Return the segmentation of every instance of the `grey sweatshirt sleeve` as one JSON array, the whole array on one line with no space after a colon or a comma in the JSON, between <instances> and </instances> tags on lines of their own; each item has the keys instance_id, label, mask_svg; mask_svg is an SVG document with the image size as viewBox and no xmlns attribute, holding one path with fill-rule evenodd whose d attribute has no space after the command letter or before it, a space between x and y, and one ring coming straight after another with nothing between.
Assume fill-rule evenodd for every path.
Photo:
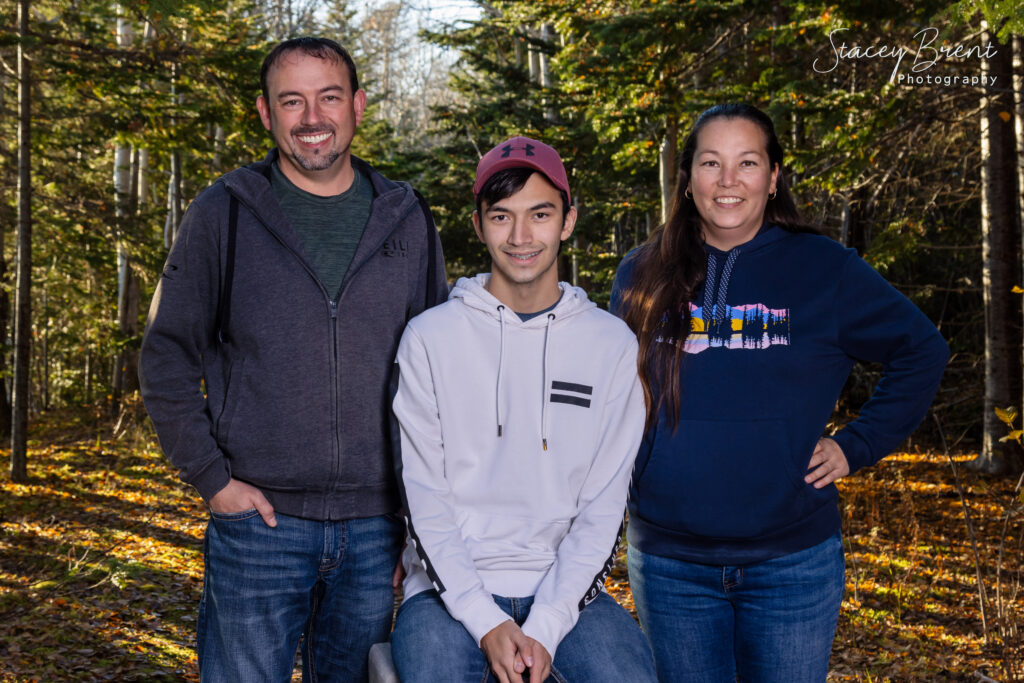
<instances>
[{"instance_id":1,"label":"grey sweatshirt sleeve","mask_svg":"<svg viewBox=\"0 0 1024 683\"><path fill-rule=\"evenodd\" d=\"M140 380L143 399L165 454L179 470L182 480L194 486L207 501L228 483L230 476L228 461L217 445L210 409L203 389L204 369L210 366L217 312L220 271L220 225L226 219L227 203L222 187L218 185L206 192L189 207L164 267L151 304L140 356Z\"/></svg>"}]
</instances>

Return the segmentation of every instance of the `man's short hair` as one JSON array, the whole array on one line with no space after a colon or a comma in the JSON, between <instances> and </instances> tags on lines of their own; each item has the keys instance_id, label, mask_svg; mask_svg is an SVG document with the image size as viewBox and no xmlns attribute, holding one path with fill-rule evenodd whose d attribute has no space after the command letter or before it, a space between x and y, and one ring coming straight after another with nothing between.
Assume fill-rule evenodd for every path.
<instances>
[{"instance_id":1,"label":"man's short hair","mask_svg":"<svg viewBox=\"0 0 1024 683\"><path fill-rule=\"evenodd\" d=\"M280 61L282 57L291 52L297 50L308 56L335 61L339 61L347 67L353 95L359 88L356 66L349 53L335 41L326 38L312 37L307 36L287 40L280 43L266 56L261 67L260 78L261 91L265 99L269 99L267 80L269 70Z\"/></svg>"},{"instance_id":2,"label":"man's short hair","mask_svg":"<svg viewBox=\"0 0 1024 683\"><path fill-rule=\"evenodd\" d=\"M562 200L562 216L563 222L570 209L569 197L567 193L553 184L549 178L535 168L527 167L513 167L494 172L484 183L476 195L476 211L482 214L484 202L490 206L520 191L526 183L531 175L537 173L557 189Z\"/></svg>"}]
</instances>

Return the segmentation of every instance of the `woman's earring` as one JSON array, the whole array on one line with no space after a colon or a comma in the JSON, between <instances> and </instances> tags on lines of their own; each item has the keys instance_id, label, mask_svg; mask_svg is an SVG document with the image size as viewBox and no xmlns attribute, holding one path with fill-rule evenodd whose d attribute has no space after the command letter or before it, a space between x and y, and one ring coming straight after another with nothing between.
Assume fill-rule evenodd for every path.
<instances>
[{"instance_id":1,"label":"woman's earring","mask_svg":"<svg viewBox=\"0 0 1024 683\"><path fill-rule=\"evenodd\" d=\"M773 189L768 196L768 200L774 200L777 195L777 190Z\"/></svg>"},{"instance_id":2,"label":"woman's earring","mask_svg":"<svg viewBox=\"0 0 1024 683\"><path fill-rule=\"evenodd\" d=\"M684 196L688 199L692 199L692 194L689 187L687 187L684 191Z\"/></svg>"}]
</instances>

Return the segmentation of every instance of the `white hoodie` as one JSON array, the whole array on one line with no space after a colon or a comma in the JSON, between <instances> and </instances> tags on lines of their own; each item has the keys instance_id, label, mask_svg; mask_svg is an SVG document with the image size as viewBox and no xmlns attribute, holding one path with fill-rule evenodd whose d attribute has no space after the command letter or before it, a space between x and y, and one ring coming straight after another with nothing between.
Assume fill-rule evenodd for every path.
<instances>
[{"instance_id":1,"label":"white hoodie","mask_svg":"<svg viewBox=\"0 0 1024 683\"><path fill-rule=\"evenodd\" d=\"M622 321L595 306L583 290L561 282L562 297L554 310L525 322L484 289L490 275L459 279L446 304L429 309L409 322L396 355L399 369L393 404L402 439L395 461L409 522L409 541L405 554L405 598L436 587L448 610L477 641L509 617L493 601L492 594L508 597L536 597L522 631L542 644L553 658L560 640L573 628L580 612L602 589L619 537L633 461L641 440L645 413L636 367L637 345L633 334Z\"/></svg>"}]
</instances>

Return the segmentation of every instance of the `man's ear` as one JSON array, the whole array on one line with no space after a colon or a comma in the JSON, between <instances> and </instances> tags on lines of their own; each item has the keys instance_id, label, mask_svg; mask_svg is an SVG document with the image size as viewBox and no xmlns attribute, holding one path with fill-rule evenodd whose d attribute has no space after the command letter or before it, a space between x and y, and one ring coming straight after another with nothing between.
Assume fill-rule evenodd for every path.
<instances>
[{"instance_id":1,"label":"man's ear","mask_svg":"<svg viewBox=\"0 0 1024 683\"><path fill-rule=\"evenodd\" d=\"M354 93L353 100L353 106L355 117L355 122L357 126L360 125L364 114L367 103L366 94L361 88Z\"/></svg>"},{"instance_id":2,"label":"man's ear","mask_svg":"<svg viewBox=\"0 0 1024 683\"><path fill-rule=\"evenodd\" d=\"M263 124L269 132L271 129L271 115L269 103L266 100L262 94L258 96L256 103L257 109Z\"/></svg>"},{"instance_id":3,"label":"man's ear","mask_svg":"<svg viewBox=\"0 0 1024 683\"><path fill-rule=\"evenodd\" d=\"M474 210L472 217L472 221L475 232L479 239L484 243L484 238L481 226L481 219L478 211Z\"/></svg>"},{"instance_id":4,"label":"man's ear","mask_svg":"<svg viewBox=\"0 0 1024 683\"><path fill-rule=\"evenodd\" d=\"M567 240L571 235L574 229L577 217L577 210L575 206L571 206L565 217L562 230L560 236L560 240L563 241Z\"/></svg>"}]
</instances>

